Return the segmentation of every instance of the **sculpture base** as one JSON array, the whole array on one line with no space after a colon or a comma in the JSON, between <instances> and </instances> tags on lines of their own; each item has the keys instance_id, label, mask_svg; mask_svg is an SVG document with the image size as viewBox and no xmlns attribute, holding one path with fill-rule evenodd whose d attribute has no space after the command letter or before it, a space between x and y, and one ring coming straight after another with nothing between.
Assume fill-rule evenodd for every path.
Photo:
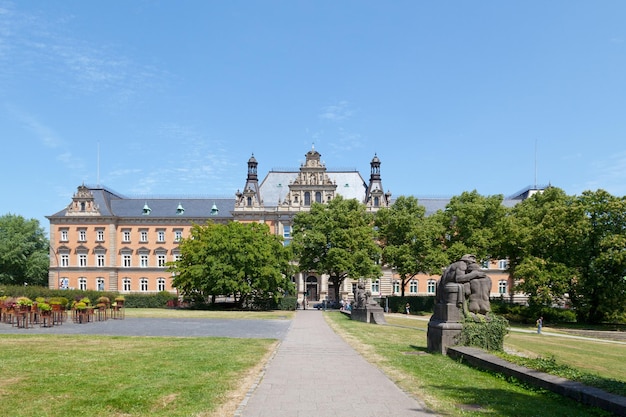
<instances>
[{"instance_id":1,"label":"sculpture base","mask_svg":"<svg viewBox=\"0 0 626 417\"><path fill-rule=\"evenodd\" d=\"M433 316L429 322L427 336L427 351L439 353L446 355L448 347L455 346L458 342L463 327L463 323L453 322L448 322L436 320Z\"/></svg>"},{"instance_id":2,"label":"sculpture base","mask_svg":"<svg viewBox=\"0 0 626 417\"><path fill-rule=\"evenodd\" d=\"M368 323L381 324L386 324L386 321L384 317L384 310L381 306L373 305L371 306L367 306L364 308L353 309L351 312L351 319Z\"/></svg>"}]
</instances>

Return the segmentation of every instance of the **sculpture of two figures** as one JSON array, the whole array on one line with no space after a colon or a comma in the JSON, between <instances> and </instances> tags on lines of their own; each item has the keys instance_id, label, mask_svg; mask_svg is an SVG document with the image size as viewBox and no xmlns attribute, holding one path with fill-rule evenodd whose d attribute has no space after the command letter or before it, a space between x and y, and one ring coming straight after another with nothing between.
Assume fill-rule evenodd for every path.
<instances>
[{"instance_id":1,"label":"sculpture of two figures","mask_svg":"<svg viewBox=\"0 0 626 417\"><path fill-rule=\"evenodd\" d=\"M378 303L371 297L372 295L370 291L365 291L365 285L361 280L357 285L354 296L355 298L354 308L357 309L366 308L366 306L378 306Z\"/></svg>"},{"instance_id":2,"label":"sculpture of two figures","mask_svg":"<svg viewBox=\"0 0 626 417\"><path fill-rule=\"evenodd\" d=\"M436 295L436 303L450 303L454 302L461 310L465 317L478 314L483 315L487 314L490 310L490 295L492 283L490 277L485 272L481 271L474 255L465 254L460 260L449 265L444 272L438 284Z\"/></svg>"}]
</instances>

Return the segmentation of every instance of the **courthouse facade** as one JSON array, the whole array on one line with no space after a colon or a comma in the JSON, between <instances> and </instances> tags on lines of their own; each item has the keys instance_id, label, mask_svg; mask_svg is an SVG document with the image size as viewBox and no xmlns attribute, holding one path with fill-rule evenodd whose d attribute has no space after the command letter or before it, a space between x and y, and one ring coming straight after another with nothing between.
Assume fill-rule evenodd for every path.
<instances>
[{"instance_id":1,"label":"courthouse facade","mask_svg":"<svg viewBox=\"0 0 626 417\"><path fill-rule=\"evenodd\" d=\"M371 170L367 183L357 170L330 170L322 163L320 153L313 148L305 156L305 162L296 170L272 170L259 182L257 161L252 155L247 164L247 175L243 191L238 190L233 198L128 198L105 187L80 185L66 208L48 217L50 224L50 251L49 287L115 291L123 293L152 293L162 291L176 292L171 285L171 274L167 272L166 262L176 260L179 254L178 244L180 239L187 236L192 225L210 222L224 223L232 221L247 222L262 222L268 225L271 232L284 238L286 244L290 243L292 219L299 212L309 210L312 202L326 203L338 195L348 199L357 199L373 212L392 204L391 193L383 191L380 159L375 155L370 163ZM299 301L305 298L310 302L333 298L335 293L326 276L304 270L292 277L297 289ZM506 271L506 260L493 260L482 265L493 280L492 296L501 295L508 298L512 283ZM366 285L375 296L397 295L401 292L400 281L391 269L383 268L382 276L374 280L368 279ZM419 275L409 282L405 289L405 295L434 295L438 276ZM419 203L426 207L427 214L444 209L449 199L420 199ZM350 299L357 281L347 279L339 290L341 298ZM504 204L512 205L524 198L531 189L514 198L505 200Z\"/></svg>"}]
</instances>

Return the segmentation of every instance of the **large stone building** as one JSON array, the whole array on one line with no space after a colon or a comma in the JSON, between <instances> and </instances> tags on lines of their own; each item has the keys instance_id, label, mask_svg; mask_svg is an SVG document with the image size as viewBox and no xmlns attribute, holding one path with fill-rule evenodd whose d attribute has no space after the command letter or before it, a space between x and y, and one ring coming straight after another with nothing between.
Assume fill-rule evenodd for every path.
<instances>
[{"instance_id":1,"label":"large stone building","mask_svg":"<svg viewBox=\"0 0 626 417\"><path fill-rule=\"evenodd\" d=\"M49 287L118 291L123 293L168 291L175 292L171 285L171 275L167 272L166 263L177 259L179 239L187 235L193 224L204 224L209 220L220 223L232 221L247 222L265 222L270 228L271 232L284 238L286 244L290 243L292 219L296 213L308 210L313 202L325 203L338 195L363 202L370 212L391 205L391 193L383 191L379 158L375 155L370 163L371 169L369 181L365 182L358 170L330 170L322 163L320 153L313 148L306 154L305 161L298 170L270 170L260 184L257 171L258 163L253 155L248 161L247 178L242 192L238 190L233 199L189 198L128 198L105 187L80 185L66 208L48 217L50 224L51 255L50 260ZM333 298L334 292L326 276L302 272L293 277L301 301L305 296L309 302ZM494 281L492 295L508 295L511 285L506 269L506 261L496 260L483 264ZM381 296L401 293L400 283L392 270L384 267L382 276L376 280L368 280L367 284L374 295ZM405 290L408 295L434 295L438 276L421 275L409 282ZM426 207L427 215L445 207L449 199L420 199L419 203ZM356 281L346 280L340 289L341 298L350 298ZM524 190L515 198L506 200L504 204L513 205L532 190Z\"/></svg>"}]
</instances>

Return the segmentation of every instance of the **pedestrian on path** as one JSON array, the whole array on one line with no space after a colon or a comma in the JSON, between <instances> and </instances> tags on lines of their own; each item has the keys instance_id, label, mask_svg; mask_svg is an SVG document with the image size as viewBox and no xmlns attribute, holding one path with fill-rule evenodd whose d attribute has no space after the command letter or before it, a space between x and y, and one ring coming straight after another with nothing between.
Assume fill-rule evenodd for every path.
<instances>
[{"instance_id":1,"label":"pedestrian on path","mask_svg":"<svg viewBox=\"0 0 626 417\"><path fill-rule=\"evenodd\" d=\"M410 304L407 302L405 306L405 314L410 315Z\"/></svg>"},{"instance_id":2,"label":"pedestrian on path","mask_svg":"<svg viewBox=\"0 0 626 417\"><path fill-rule=\"evenodd\" d=\"M540 334L541 334L541 332L543 324L543 318L542 316L536 321L537 329L537 333Z\"/></svg>"}]
</instances>

